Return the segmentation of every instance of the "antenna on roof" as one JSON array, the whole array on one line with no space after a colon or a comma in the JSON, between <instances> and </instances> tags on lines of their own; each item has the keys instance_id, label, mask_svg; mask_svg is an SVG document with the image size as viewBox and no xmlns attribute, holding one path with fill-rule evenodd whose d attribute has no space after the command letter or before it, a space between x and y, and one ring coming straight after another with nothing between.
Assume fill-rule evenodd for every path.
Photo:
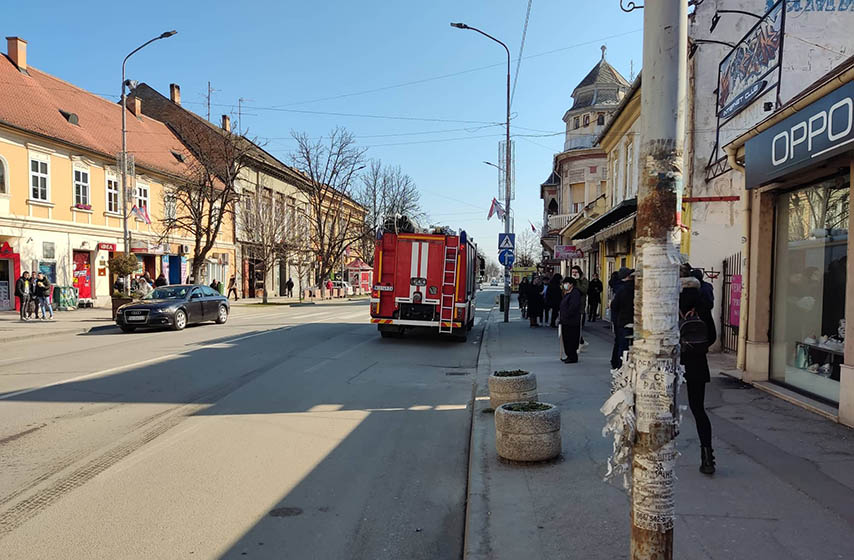
<instances>
[{"instance_id":1,"label":"antenna on roof","mask_svg":"<svg viewBox=\"0 0 854 560\"><path fill-rule=\"evenodd\" d=\"M248 101L254 101L251 99L241 98L238 99L238 135L242 134L241 118L242 114L242 103Z\"/></svg>"},{"instance_id":2,"label":"antenna on roof","mask_svg":"<svg viewBox=\"0 0 854 560\"><path fill-rule=\"evenodd\" d=\"M634 82L635 77L633 65L633 60L634 59L630 60L630 78L629 82L632 83Z\"/></svg>"},{"instance_id":3,"label":"antenna on roof","mask_svg":"<svg viewBox=\"0 0 854 560\"><path fill-rule=\"evenodd\" d=\"M605 54L607 49L606 45L603 45L600 47L602 52L602 56L601 60L604 61L605 61Z\"/></svg>"},{"instance_id":4,"label":"antenna on roof","mask_svg":"<svg viewBox=\"0 0 854 560\"><path fill-rule=\"evenodd\" d=\"M220 90L212 88L210 80L208 81L206 98L207 114L207 120L210 121L211 111L211 103L212 93Z\"/></svg>"}]
</instances>

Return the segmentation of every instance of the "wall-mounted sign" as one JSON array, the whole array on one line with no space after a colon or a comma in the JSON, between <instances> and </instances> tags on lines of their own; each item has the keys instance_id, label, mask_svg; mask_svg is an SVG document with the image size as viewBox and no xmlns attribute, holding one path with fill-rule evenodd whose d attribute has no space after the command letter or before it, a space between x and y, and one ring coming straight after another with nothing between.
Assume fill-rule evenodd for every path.
<instances>
[{"instance_id":1,"label":"wall-mounted sign","mask_svg":"<svg viewBox=\"0 0 854 560\"><path fill-rule=\"evenodd\" d=\"M105 251L114 252L116 251L116 244L112 243L98 243L98 249L101 250Z\"/></svg>"},{"instance_id":2,"label":"wall-mounted sign","mask_svg":"<svg viewBox=\"0 0 854 560\"><path fill-rule=\"evenodd\" d=\"M779 81L779 76L772 76L772 72L779 71L782 54L785 15L784 2L780 0L770 8L721 62L719 68L717 104L718 117L724 122L745 108L764 91L772 80L775 84Z\"/></svg>"},{"instance_id":3,"label":"wall-mounted sign","mask_svg":"<svg viewBox=\"0 0 854 560\"><path fill-rule=\"evenodd\" d=\"M804 168L848 150L854 149L854 82L849 82L746 142L745 149L745 165L746 189L755 188L799 169Z\"/></svg>"},{"instance_id":4,"label":"wall-mounted sign","mask_svg":"<svg viewBox=\"0 0 854 560\"><path fill-rule=\"evenodd\" d=\"M554 252L554 258L557 260L564 260L579 259L584 257L584 252L573 245L556 245Z\"/></svg>"}]
</instances>

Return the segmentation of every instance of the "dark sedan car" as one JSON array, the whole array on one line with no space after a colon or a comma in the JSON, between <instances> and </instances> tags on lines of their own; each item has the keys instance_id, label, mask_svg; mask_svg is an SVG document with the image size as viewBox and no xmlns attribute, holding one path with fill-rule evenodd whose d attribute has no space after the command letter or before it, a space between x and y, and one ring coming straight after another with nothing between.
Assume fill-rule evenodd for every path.
<instances>
[{"instance_id":1,"label":"dark sedan car","mask_svg":"<svg viewBox=\"0 0 854 560\"><path fill-rule=\"evenodd\" d=\"M188 324L211 321L221 324L226 323L230 309L228 299L218 292L207 286L201 285L170 285L156 288L141 300L121 306L116 312L116 323L123 332L132 332L140 327L170 327L174 330L183 330Z\"/></svg>"}]
</instances>

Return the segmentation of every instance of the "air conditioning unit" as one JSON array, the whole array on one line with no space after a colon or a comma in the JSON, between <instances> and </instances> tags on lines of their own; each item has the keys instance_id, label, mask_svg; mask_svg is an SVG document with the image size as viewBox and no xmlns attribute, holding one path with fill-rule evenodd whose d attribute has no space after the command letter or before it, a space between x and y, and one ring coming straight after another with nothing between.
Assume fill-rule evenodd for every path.
<instances>
[{"instance_id":1,"label":"air conditioning unit","mask_svg":"<svg viewBox=\"0 0 854 560\"><path fill-rule=\"evenodd\" d=\"M190 246L186 244L181 244L180 247L180 252L183 254L189 254L191 250Z\"/></svg>"}]
</instances>

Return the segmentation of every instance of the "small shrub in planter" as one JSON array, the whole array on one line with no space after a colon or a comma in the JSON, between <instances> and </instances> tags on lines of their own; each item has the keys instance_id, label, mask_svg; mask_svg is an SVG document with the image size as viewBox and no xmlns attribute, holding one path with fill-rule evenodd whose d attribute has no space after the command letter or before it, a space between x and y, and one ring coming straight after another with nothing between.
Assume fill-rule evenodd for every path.
<instances>
[{"instance_id":1,"label":"small shrub in planter","mask_svg":"<svg viewBox=\"0 0 854 560\"><path fill-rule=\"evenodd\" d=\"M488 384L490 396L490 405L494 410L503 404L511 402L534 401L538 399L536 376L532 373L522 370L513 370L509 371L495 371L488 379Z\"/></svg>"},{"instance_id":2,"label":"small shrub in planter","mask_svg":"<svg viewBox=\"0 0 854 560\"><path fill-rule=\"evenodd\" d=\"M515 461L542 461L556 458L561 453L560 420L560 412L553 404L537 402L517 402L515 403L506 403L497 408L495 412L496 448L498 455L503 458Z\"/></svg>"}]
</instances>

